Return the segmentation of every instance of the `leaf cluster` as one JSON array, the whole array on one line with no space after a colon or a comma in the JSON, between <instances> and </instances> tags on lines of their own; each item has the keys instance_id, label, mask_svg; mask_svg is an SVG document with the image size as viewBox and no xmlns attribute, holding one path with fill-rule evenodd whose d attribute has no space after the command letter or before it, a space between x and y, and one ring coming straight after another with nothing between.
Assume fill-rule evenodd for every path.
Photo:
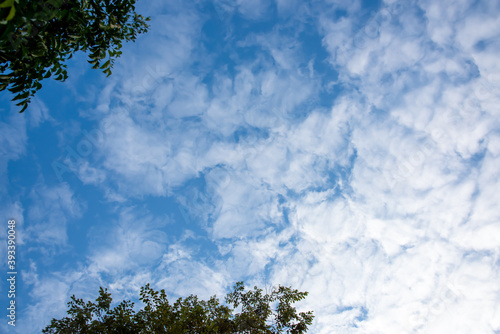
<instances>
[{"instance_id":1,"label":"leaf cluster","mask_svg":"<svg viewBox=\"0 0 500 334\"><path fill-rule=\"evenodd\" d=\"M15 94L14 101L19 100L17 105L21 107L21 113L27 108L31 98L42 86L41 81L52 76L61 82L68 78L65 61L71 58L76 51L88 52L88 61L94 69L100 69L109 76L115 60L122 53L121 49L123 41L135 41L138 35L147 32L149 19L135 12L135 0L6 0L0 4L0 91L7 89Z\"/></svg>"},{"instance_id":2,"label":"leaf cluster","mask_svg":"<svg viewBox=\"0 0 500 334\"><path fill-rule=\"evenodd\" d=\"M225 333L270 334L286 333L291 334L301 334L306 332L314 317L311 311L298 313L292 304L307 297L307 292L300 292L289 287L280 286L265 294L255 286L253 290L246 291L243 282L238 282L234 287L233 291L227 294L224 305L214 296L207 301L198 299L195 295L177 299L174 303L170 303L164 290L156 291L148 284L140 289L140 299L145 306L136 313L133 309L134 304L129 301L122 301L116 308L111 308L111 296L106 289L101 288L96 302L86 302L73 296L68 304L68 317L60 319L52 319L51 324L44 329L43 333L51 334L74 333L133 333L144 334L148 333L197 334Z\"/></svg>"}]
</instances>

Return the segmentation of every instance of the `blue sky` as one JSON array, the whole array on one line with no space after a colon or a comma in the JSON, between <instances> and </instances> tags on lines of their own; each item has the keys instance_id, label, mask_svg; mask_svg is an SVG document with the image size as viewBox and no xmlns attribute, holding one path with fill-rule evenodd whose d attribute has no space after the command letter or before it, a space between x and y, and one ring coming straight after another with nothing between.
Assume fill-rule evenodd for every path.
<instances>
[{"instance_id":1,"label":"blue sky","mask_svg":"<svg viewBox=\"0 0 500 334\"><path fill-rule=\"evenodd\" d=\"M299 308L314 310L316 317L310 333L500 333L500 194L500 59L500 3L496 1L334 1L266 0L169 1L139 1L137 11L152 17L150 32L125 46L110 78L90 68L83 53L68 62L69 79L63 83L48 80L24 115L17 114L9 92L0 93L0 217L17 220L18 253L18 316L15 331L3 320L0 325L1 333L37 333L55 317L64 317L69 295L95 300L99 286L108 287L115 300L136 299L140 287L148 283L175 298L193 293L201 297L223 296L237 280L258 286L285 285L311 292ZM7 305L5 279L2 283L2 305ZM1 239L7 240L6 228L0 229ZM0 258L6 258L6 246L2 246Z\"/></svg>"}]
</instances>

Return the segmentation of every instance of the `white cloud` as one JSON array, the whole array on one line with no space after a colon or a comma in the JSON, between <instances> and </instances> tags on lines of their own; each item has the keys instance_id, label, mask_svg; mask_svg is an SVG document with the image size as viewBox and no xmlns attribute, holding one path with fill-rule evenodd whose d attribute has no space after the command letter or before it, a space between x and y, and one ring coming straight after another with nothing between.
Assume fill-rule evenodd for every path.
<instances>
[{"instance_id":1,"label":"white cloud","mask_svg":"<svg viewBox=\"0 0 500 334\"><path fill-rule=\"evenodd\" d=\"M9 161L21 158L26 152L27 139L26 126L26 119L14 113L4 122L0 122L0 176L1 174L0 184L7 184L7 175L8 177L7 169ZM0 195L3 195L5 188L1 186Z\"/></svg>"},{"instance_id":2,"label":"white cloud","mask_svg":"<svg viewBox=\"0 0 500 334\"><path fill-rule=\"evenodd\" d=\"M125 274L126 275L138 267L150 267L160 260L165 250L165 246L169 239L167 234L162 230L168 222L153 218L150 215L138 214L127 208L121 212L118 220L110 226L105 226L94 228L89 233L89 240L92 245L93 251L90 257L89 271L98 275L109 274L118 277Z\"/></svg>"},{"instance_id":3,"label":"white cloud","mask_svg":"<svg viewBox=\"0 0 500 334\"><path fill-rule=\"evenodd\" d=\"M253 59L242 61L234 70L214 69L212 85L203 81L190 66L194 60L200 60L198 16L189 11L180 18L155 23L167 29L179 28L175 37L164 37L153 55L132 58L122 69L130 71L121 84L111 83L98 102L105 139L99 149L96 166L86 165L81 169L97 172L83 178L89 182L110 181L105 187L110 199L124 204L132 197L176 195L207 235L186 234L177 240L166 233L165 221L128 209L108 228L103 228L101 243L89 259L88 271L94 279L111 273L114 289L126 295L149 280L177 295L219 293L233 281L244 277L261 285L265 282L288 284L311 293L303 307L315 310L314 333L401 333L484 332L498 331L498 248L500 244L498 194L500 143L498 133L498 67L494 54L496 46L477 47L481 41L496 38L493 28L499 19L481 7L473 9L467 1L439 4L420 1L399 6L394 2L369 15L366 22L355 21L359 2L347 8L345 17L333 17L328 9L316 19L331 66L340 72L335 84L343 90L329 111L315 107L321 84L291 38L282 37L280 28L265 34L255 34L239 42L238 48L259 47ZM67 188L59 187L57 191L44 190L57 204L53 211L75 216L78 211ZM238 10L254 19L266 11L263 1L239 5ZM31 217L53 217L31 208ZM223 2L227 10L236 10L235 3Z\"/></svg>"},{"instance_id":4,"label":"white cloud","mask_svg":"<svg viewBox=\"0 0 500 334\"><path fill-rule=\"evenodd\" d=\"M258 19L265 15L267 10L272 2L268 0L235 0L238 7L238 11L246 17L250 19Z\"/></svg>"},{"instance_id":5,"label":"white cloud","mask_svg":"<svg viewBox=\"0 0 500 334\"><path fill-rule=\"evenodd\" d=\"M86 300L91 299L95 300L99 283L91 279L82 272L77 270L69 272L52 272L47 275L42 275L38 273L37 266L32 264L25 274L27 279L23 279L27 286L31 286L30 295L32 303L28 305L20 305L23 309L18 311L18 315L22 314L24 321L17 319L15 329L17 333L39 333L45 326L49 325L52 318L61 318L66 315L67 305L70 296L74 294L79 298Z\"/></svg>"},{"instance_id":6,"label":"white cloud","mask_svg":"<svg viewBox=\"0 0 500 334\"><path fill-rule=\"evenodd\" d=\"M66 183L61 183L60 185L54 186L39 185L32 189L30 196L33 203L27 210L27 217L24 231L23 242L31 244L39 244L39 250L49 250L56 246L67 247L67 224L70 219L79 218L85 207L85 203L76 198L73 192Z\"/></svg>"}]
</instances>

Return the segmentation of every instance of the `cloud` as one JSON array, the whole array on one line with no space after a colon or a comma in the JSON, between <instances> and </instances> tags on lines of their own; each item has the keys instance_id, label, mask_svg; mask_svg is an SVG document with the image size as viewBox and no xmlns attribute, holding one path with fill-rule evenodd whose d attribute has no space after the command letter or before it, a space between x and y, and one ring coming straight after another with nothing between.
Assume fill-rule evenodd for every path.
<instances>
[{"instance_id":1,"label":"cloud","mask_svg":"<svg viewBox=\"0 0 500 334\"><path fill-rule=\"evenodd\" d=\"M498 9L493 2L475 3L385 2L367 9L359 1L347 5L335 2L310 4L301 14L286 14L286 4L278 0L279 16L269 29L254 30L235 26L228 17L239 11L248 26L271 14L273 5L259 1L246 3L219 1L214 5L221 14L223 46L210 46L204 24L211 19L189 3L155 4L154 11L165 12L152 21L157 32L142 40L141 51L126 57L111 80L82 115L96 122L103 136L93 156L75 169L81 181L102 191L116 218L91 228L88 237L93 252L77 270L68 270L61 291L67 292L71 281L79 282L76 291L86 282L107 283L121 296L131 296L148 281L174 295L222 293L236 280L244 279L258 285L279 283L311 292L301 307L316 311L313 333L416 332L498 332L498 251L499 153L497 34ZM32 191L27 217L38 224L27 226L27 239L65 244L65 230L54 231L55 222L80 217L85 207L77 202L75 190L65 183L58 186L38 186ZM3 136L10 159L17 159L25 149L15 141ZM30 279L40 286L57 286L50 277L43 277L33 269ZM309 35L318 34L322 44L306 44ZM22 142L24 133L9 132ZM48 296L41 293L33 298L46 300Z\"/></svg>"},{"instance_id":2,"label":"cloud","mask_svg":"<svg viewBox=\"0 0 500 334\"><path fill-rule=\"evenodd\" d=\"M205 277L215 277L219 287L236 277L252 277L256 281L276 281L310 291L312 302L306 304L317 312L316 332L347 331L438 331L443 320L453 316L452 310L477 304L463 289L465 258L469 252L491 251L497 246L495 196L496 131L494 86L488 80L490 93L478 96L484 66L494 66L472 46L492 36L460 37L461 25L476 21L464 20L460 7L446 12L448 28L433 23L440 11L417 4L389 4L367 14L364 23L352 17L360 7L345 8L346 15L334 16L320 15L318 25L332 66L340 74L333 84L344 89L329 111L315 105L320 83L296 40L284 37L278 28L269 33L249 35L237 45L242 49L257 48L252 59L245 60L232 70L218 70L209 84L182 72L157 86L151 115L139 108L136 113L109 113L103 123L109 132L105 167L118 173L114 181L129 192L131 183L136 195L148 193L165 196L193 178L198 180L178 201L208 234L208 242L215 244L226 265L216 260L218 253L210 253L206 262L195 259L197 253L189 244L169 246L161 266L173 276L158 282L184 292L189 287L207 284L205 278L182 284L178 278L199 270ZM495 271L493 262L488 262L464 284L472 290L485 283L488 294L498 290L492 274L478 275ZM488 323L493 319L494 302L481 304ZM463 329L473 322L462 320Z\"/></svg>"},{"instance_id":3,"label":"cloud","mask_svg":"<svg viewBox=\"0 0 500 334\"><path fill-rule=\"evenodd\" d=\"M169 239L168 235L162 229L168 222L153 218L150 215L137 213L130 209L125 209L121 212L117 221L110 225L105 225L93 228L89 233L89 241L92 246L93 251L90 257L89 271L100 275L107 274L119 277L128 273L138 267L149 267L160 259L165 249L165 245Z\"/></svg>"},{"instance_id":4,"label":"cloud","mask_svg":"<svg viewBox=\"0 0 500 334\"><path fill-rule=\"evenodd\" d=\"M0 179L0 184L8 184L8 165L9 161L14 161L20 159L26 152L27 139L26 126L26 121L17 115L11 115L8 119L0 121L0 155L2 158L0 164L0 173L2 176ZM0 196L5 194L6 187L1 187Z\"/></svg>"},{"instance_id":5,"label":"cloud","mask_svg":"<svg viewBox=\"0 0 500 334\"><path fill-rule=\"evenodd\" d=\"M259 19L263 17L269 9L270 5L271 5L271 1L265 0L249 0L251 1L236 0L235 2L237 6L238 10L245 18L250 19Z\"/></svg>"},{"instance_id":6,"label":"cloud","mask_svg":"<svg viewBox=\"0 0 500 334\"><path fill-rule=\"evenodd\" d=\"M33 189L30 195L32 203L27 210L27 222L24 227L25 231L23 241L31 245L38 244L41 249L49 249L55 246L63 247L67 247L67 224L70 219L80 217L85 208L85 203L80 201L75 197L73 192L66 183L51 187L41 184Z\"/></svg>"}]
</instances>

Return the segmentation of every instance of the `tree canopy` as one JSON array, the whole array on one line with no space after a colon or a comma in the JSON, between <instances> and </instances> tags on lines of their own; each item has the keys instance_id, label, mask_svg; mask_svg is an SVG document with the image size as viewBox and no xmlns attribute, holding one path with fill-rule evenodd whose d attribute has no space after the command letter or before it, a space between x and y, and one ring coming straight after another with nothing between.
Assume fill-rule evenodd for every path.
<instances>
[{"instance_id":1,"label":"tree canopy","mask_svg":"<svg viewBox=\"0 0 500 334\"><path fill-rule=\"evenodd\" d=\"M288 287L280 286L267 293L256 287L252 290L245 290L243 282L238 282L222 304L215 295L206 301L198 299L195 295L177 299L174 303L170 303L164 290L156 291L148 284L141 288L139 300L144 304L143 308L136 312L132 301L123 301L115 307L111 308L112 299L111 294L101 287L96 302L86 302L73 296L68 304L68 316L58 320L54 318L42 333L58 334L67 333L134 333L211 334L223 333L274 334L282 333L297 334L306 333L314 317L312 311L298 313L292 304L305 298L308 293L299 291Z\"/></svg>"},{"instance_id":2,"label":"tree canopy","mask_svg":"<svg viewBox=\"0 0 500 334\"><path fill-rule=\"evenodd\" d=\"M89 53L88 61L94 69L100 69L109 76L115 59L120 56L123 41L135 41L138 34L147 32L149 19L135 12L135 0L6 0L0 0L0 91L7 90L15 94L14 99L21 108L20 113L25 110L34 94L42 87L41 81L52 76L57 80L64 81L68 76L65 61L71 58L79 50Z\"/></svg>"}]
</instances>

